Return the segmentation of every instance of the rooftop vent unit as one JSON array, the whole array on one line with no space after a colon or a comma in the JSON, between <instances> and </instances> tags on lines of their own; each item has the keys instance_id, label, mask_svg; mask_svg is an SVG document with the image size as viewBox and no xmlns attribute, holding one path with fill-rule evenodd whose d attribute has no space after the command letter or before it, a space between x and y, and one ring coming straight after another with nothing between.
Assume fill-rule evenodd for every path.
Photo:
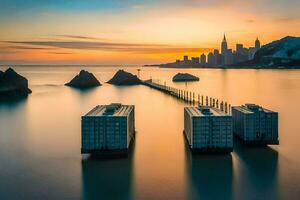
<instances>
[{"instance_id":1,"label":"rooftop vent unit","mask_svg":"<svg viewBox=\"0 0 300 200\"><path fill-rule=\"evenodd\" d=\"M260 110L261 107L259 105L253 104L245 104L246 107L250 110L255 111Z\"/></svg>"},{"instance_id":2,"label":"rooftop vent unit","mask_svg":"<svg viewBox=\"0 0 300 200\"><path fill-rule=\"evenodd\" d=\"M114 114L117 110L119 110L122 105L119 103L111 103L111 104L107 106L105 110L104 115L110 115Z\"/></svg>"},{"instance_id":3,"label":"rooftop vent unit","mask_svg":"<svg viewBox=\"0 0 300 200\"><path fill-rule=\"evenodd\" d=\"M212 115L211 110L210 112L210 107L200 107L198 108L200 112L204 115Z\"/></svg>"}]
</instances>

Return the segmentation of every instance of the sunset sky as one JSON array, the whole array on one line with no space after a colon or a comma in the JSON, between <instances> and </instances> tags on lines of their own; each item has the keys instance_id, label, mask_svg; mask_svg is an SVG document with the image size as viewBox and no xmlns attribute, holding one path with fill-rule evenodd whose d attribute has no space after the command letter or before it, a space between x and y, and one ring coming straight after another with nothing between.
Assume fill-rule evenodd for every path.
<instances>
[{"instance_id":1,"label":"sunset sky","mask_svg":"<svg viewBox=\"0 0 300 200\"><path fill-rule=\"evenodd\" d=\"M220 43L225 31L230 48L234 48L236 43L242 43L247 47L254 45L254 41L258 35L262 44L278 39L288 35L295 36L300 36L300 0L255 0L249 1L227 0L163 0L71 0L0 0L0 64L132 64L145 64L169 62L186 54L190 56L198 56L215 48L220 48Z\"/></svg>"}]
</instances>

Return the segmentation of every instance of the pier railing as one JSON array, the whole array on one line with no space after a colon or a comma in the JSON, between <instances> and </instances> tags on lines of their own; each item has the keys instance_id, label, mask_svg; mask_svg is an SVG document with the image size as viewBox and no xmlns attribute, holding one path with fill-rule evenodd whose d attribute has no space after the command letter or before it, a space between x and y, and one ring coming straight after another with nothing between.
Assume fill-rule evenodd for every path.
<instances>
[{"instance_id":1,"label":"pier railing","mask_svg":"<svg viewBox=\"0 0 300 200\"><path fill-rule=\"evenodd\" d=\"M228 114L231 114L231 104L225 101L205 95L203 95L193 92L186 90L175 88L169 86L165 84L167 83L161 84L159 82L152 79L148 79L150 80L143 81L143 84L149 87L160 91L172 96L176 98L184 101L190 104L195 105L208 106L216 108Z\"/></svg>"}]
</instances>

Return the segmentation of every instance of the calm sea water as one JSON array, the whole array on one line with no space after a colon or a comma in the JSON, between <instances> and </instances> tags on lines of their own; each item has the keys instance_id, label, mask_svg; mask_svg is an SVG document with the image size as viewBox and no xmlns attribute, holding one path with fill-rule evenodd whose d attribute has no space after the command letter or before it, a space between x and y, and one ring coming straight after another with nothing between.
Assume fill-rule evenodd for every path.
<instances>
[{"instance_id":1,"label":"calm sea water","mask_svg":"<svg viewBox=\"0 0 300 200\"><path fill-rule=\"evenodd\" d=\"M229 155L210 155L202 156L192 155L187 147L182 133L183 127L183 108L186 103L144 86L126 86L120 87L104 84L100 87L85 91L76 90L62 85L80 71L81 67L15 67L16 71L28 78L33 93L25 100L0 103L0 199L152 199L300 199L300 124L299 120L300 106L300 70L229 70L189 69L185 70L173 69L143 68L140 73L141 78L146 79L153 78L177 87L223 99L234 105L246 103L257 103L279 112L279 133L280 145L263 148L249 148L235 141L234 152ZM98 104L107 104L113 102L136 105L136 138L129 156L124 158L93 158L80 155L80 117ZM110 79L118 69L117 67L85 67L90 71L103 83ZM178 71L192 73L200 77L200 82L172 84L171 79ZM137 74L137 68L131 67L125 70Z\"/></svg>"}]
</instances>

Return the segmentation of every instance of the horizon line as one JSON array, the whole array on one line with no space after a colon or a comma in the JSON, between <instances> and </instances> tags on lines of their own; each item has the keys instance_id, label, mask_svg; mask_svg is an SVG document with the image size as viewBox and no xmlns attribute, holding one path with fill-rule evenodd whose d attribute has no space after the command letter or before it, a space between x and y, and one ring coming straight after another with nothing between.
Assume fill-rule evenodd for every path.
<instances>
[{"instance_id":1,"label":"horizon line","mask_svg":"<svg viewBox=\"0 0 300 200\"><path fill-rule=\"evenodd\" d=\"M82 67L87 66L125 66L123 67L130 66L134 66L141 65L143 66L148 64L0 64L0 67L4 67L17 66L84 66Z\"/></svg>"}]
</instances>

